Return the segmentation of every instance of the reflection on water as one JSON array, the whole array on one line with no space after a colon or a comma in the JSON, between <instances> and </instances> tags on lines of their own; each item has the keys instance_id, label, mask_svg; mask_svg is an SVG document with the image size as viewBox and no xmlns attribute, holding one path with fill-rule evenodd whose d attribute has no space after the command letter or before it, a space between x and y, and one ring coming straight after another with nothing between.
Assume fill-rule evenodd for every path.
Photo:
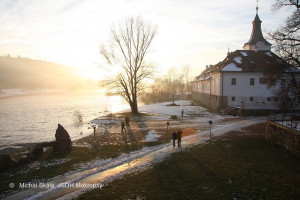
<instances>
[{"instance_id":1,"label":"reflection on water","mask_svg":"<svg viewBox=\"0 0 300 200\"><path fill-rule=\"evenodd\" d=\"M116 112L128 108L128 105L119 97L112 96L108 97L97 91L88 92L72 93L53 93L49 92L45 93L38 93L27 95L16 95L9 97L6 95L2 95L2 99L0 96L0 149L20 143L28 143L55 140L55 133L58 123L64 126L69 133L72 140L86 135L92 131L88 128L92 119L108 113L109 112ZM74 119L74 113L77 109L82 114L83 120L83 126L75 128Z\"/></svg>"}]
</instances>

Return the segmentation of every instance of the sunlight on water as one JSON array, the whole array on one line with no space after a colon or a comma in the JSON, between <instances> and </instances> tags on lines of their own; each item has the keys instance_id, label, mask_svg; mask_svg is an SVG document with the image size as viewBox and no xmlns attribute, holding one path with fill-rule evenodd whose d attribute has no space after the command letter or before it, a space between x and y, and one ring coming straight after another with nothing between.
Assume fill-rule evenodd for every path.
<instances>
[{"instance_id":1,"label":"sunlight on water","mask_svg":"<svg viewBox=\"0 0 300 200\"><path fill-rule=\"evenodd\" d=\"M90 121L100 116L130 108L121 97L110 96L108 97L98 91L80 92L73 93L67 92L44 92L42 91L35 93L31 91L25 91L17 92L14 90L9 94L10 90L5 90L5 94L1 93L0 100L0 149L8 146L15 145L19 143L28 143L55 140L55 133L58 123L64 126L69 133L72 140L85 136L93 131L89 127L91 126ZM83 126L75 128L75 124L74 113L77 109L83 116Z\"/></svg>"}]
</instances>

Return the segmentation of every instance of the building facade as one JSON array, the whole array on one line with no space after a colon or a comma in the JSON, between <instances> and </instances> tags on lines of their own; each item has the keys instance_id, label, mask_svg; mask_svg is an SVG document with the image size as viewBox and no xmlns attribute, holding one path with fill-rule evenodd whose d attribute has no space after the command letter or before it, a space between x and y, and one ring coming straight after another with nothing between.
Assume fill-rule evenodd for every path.
<instances>
[{"instance_id":1,"label":"building facade","mask_svg":"<svg viewBox=\"0 0 300 200\"><path fill-rule=\"evenodd\" d=\"M207 66L205 70L200 75L196 77L192 83L192 94L193 100L203 106L215 111L220 111L225 108L231 107L241 110L255 110L263 112L266 110L274 110L278 109L278 101L277 97L274 97L273 90L281 86L267 84L267 80L264 74L269 70L281 67L287 63L271 51L271 44L267 41L264 38L261 31L261 21L257 13L252 23L253 27L250 39L247 43L244 44L243 50L237 50L227 54L227 57L222 61L215 65Z\"/></svg>"}]
</instances>

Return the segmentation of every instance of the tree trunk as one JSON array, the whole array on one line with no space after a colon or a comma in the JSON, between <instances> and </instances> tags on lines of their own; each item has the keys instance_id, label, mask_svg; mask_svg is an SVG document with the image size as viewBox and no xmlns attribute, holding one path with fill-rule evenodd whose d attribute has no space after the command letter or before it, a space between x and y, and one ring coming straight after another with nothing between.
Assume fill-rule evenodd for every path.
<instances>
[{"instance_id":1,"label":"tree trunk","mask_svg":"<svg viewBox=\"0 0 300 200\"><path fill-rule=\"evenodd\" d=\"M133 101L130 105L132 114L135 115L139 114L138 113L138 110L137 101Z\"/></svg>"}]
</instances>

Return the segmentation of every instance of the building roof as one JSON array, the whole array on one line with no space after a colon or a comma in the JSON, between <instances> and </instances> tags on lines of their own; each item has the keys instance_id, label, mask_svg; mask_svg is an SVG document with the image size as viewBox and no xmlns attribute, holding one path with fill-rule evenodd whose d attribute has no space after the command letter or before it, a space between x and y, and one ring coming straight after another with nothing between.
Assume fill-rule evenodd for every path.
<instances>
[{"instance_id":1,"label":"building roof","mask_svg":"<svg viewBox=\"0 0 300 200\"><path fill-rule=\"evenodd\" d=\"M225 59L217 64L209 67L202 72L200 76L196 77L196 80L202 80L214 73L227 72L266 72L270 70L274 70L279 69L281 65L286 65L286 62L271 51L262 51L236 50L236 51L229 53Z\"/></svg>"},{"instance_id":2,"label":"building roof","mask_svg":"<svg viewBox=\"0 0 300 200\"><path fill-rule=\"evenodd\" d=\"M257 13L256 15L253 22L252 21L253 26L252 31L250 38L250 39L246 44L245 42L244 46L249 45L253 45L258 44L256 43L260 41L262 42L266 45L272 45L266 40L265 40L262 34L261 25L262 22L259 17Z\"/></svg>"}]
</instances>

